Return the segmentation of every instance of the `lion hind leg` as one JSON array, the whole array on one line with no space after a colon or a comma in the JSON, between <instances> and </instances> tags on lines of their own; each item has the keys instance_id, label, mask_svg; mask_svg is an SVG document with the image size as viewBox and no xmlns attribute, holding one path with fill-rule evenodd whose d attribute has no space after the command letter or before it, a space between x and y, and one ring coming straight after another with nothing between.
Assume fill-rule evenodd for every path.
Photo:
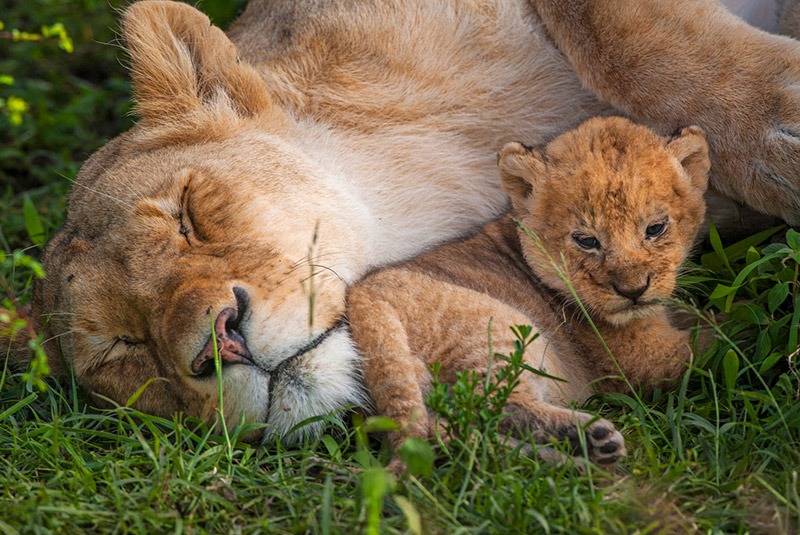
<instances>
[{"instance_id":1,"label":"lion hind leg","mask_svg":"<svg viewBox=\"0 0 800 535\"><path fill-rule=\"evenodd\" d=\"M517 400L508 404L505 410L504 431L515 437L525 439L530 438L536 444L546 446L537 448L537 456L548 462L561 462L561 456L557 455L558 451L548 447L554 441L568 441L573 455L580 456L584 449L590 461L604 465L612 465L627 454L624 439L611 422L587 413L557 406L546 402Z\"/></svg>"}]
</instances>

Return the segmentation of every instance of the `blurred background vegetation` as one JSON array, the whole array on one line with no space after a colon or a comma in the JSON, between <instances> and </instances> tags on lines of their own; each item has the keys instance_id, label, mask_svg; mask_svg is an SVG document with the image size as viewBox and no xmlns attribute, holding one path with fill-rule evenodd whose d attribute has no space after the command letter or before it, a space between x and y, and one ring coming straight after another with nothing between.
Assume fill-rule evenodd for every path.
<instances>
[{"instance_id":1,"label":"blurred background vegetation","mask_svg":"<svg viewBox=\"0 0 800 535\"><path fill-rule=\"evenodd\" d=\"M63 220L67 192L82 162L109 139L130 127L134 120L131 112L130 89L124 65L126 60L117 35L119 10L129 2L117 0L0 0L0 102L24 102L27 108L20 120L7 112L0 114L0 250L10 251L31 246L31 239L24 223L24 204L35 207L45 237L51 236ZM218 25L227 26L244 6L245 0L206 0L197 4ZM73 46L72 52L65 51L64 42L56 36L29 41L21 38L18 32L41 35L55 24L62 24Z\"/></svg>"}]
</instances>

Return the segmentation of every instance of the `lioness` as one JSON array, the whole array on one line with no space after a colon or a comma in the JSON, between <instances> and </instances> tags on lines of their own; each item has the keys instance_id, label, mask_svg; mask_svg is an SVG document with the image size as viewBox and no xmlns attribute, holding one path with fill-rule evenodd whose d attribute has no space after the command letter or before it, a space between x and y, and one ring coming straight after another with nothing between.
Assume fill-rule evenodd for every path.
<instances>
[{"instance_id":1,"label":"lioness","mask_svg":"<svg viewBox=\"0 0 800 535\"><path fill-rule=\"evenodd\" d=\"M122 20L139 121L130 131L112 140L85 163L74 185L64 226L47 246L42 259L48 278L36 285L29 318L45 335L52 365L70 366L78 383L100 396L124 403L146 381L156 377L136 403L141 410L165 415L181 411L211 420L218 404L212 361L212 327L219 341L227 419L267 423L263 437L283 436L306 418L361 402L357 355L343 321L346 287L375 267L410 258L445 241L461 237L504 212L508 201L496 178L494 154L508 140L541 143L593 116L622 112L665 133L693 123L707 131L713 165L712 185L731 199L794 222L800 221L800 44L753 28L713 0L625 0L617 2L525 0L303 2L299 0L253 0L226 35L189 4L150 0L128 6ZM739 209L731 202L714 220L737 220ZM288 439L316 431L307 425Z\"/></svg>"},{"instance_id":2,"label":"lioness","mask_svg":"<svg viewBox=\"0 0 800 535\"><path fill-rule=\"evenodd\" d=\"M526 350L526 363L566 382L558 382L530 373L524 374L509 401L504 422L509 432L541 440L571 438L578 447L576 427L585 428L589 459L609 464L625 454L624 440L609 421L566 408L571 401L583 402L596 389L620 388L628 383L608 379L622 375L633 387L651 387L664 378L676 378L691 357L690 333L671 326L663 302L674 291L678 269L693 244L704 216L709 162L706 140L701 130L692 126L667 139L622 118L593 119L556 138L539 152L514 142L504 146L499 157L501 183L513 203L511 215L488 224L474 238L439 248L405 264L373 273L348 291L348 312L352 335L364 362L364 380L377 412L395 419L404 429L390 435L396 450L406 435L429 437L434 423L424 405L431 382L430 365L440 362L439 379L453 383L457 372L472 371L487 375L492 351L510 355L515 345L511 325L531 325L540 335ZM584 305L614 357L609 356L575 299ZM495 372L505 364L499 359L492 364ZM393 469L402 468L398 457L393 459Z\"/></svg>"}]
</instances>

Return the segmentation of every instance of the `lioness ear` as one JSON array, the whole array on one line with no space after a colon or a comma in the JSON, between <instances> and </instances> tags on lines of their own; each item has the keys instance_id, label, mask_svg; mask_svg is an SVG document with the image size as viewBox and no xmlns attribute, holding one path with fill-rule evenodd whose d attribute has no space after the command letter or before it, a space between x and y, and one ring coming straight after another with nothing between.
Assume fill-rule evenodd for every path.
<instances>
[{"instance_id":1,"label":"lioness ear","mask_svg":"<svg viewBox=\"0 0 800 535\"><path fill-rule=\"evenodd\" d=\"M143 123L177 122L204 109L213 113L226 106L243 118L267 111L272 105L261 77L254 68L238 60L235 46L219 28L212 26L208 17L189 5L172 1L142 1L128 7L122 20L122 31L130 56L130 68L136 100L136 110Z\"/></svg>"},{"instance_id":2,"label":"lioness ear","mask_svg":"<svg viewBox=\"0 0 800 535\"><path fill-rule=\"evenodd\" d=\"M500 150L498 157L498 163L502 189L509 195L514 210L518 212L524 210L524 201L533 193L535 188L546 175L546 166L543 156L537 151L516 142L509 142Z\"/></svg>"},{"instance_id":3,"label":"lioness ear","mask_svg":"<svg viewBox=\"0 0 800 535\"><path fill-rule=\"evenodd\" d=\"M698 126L691 126L682 129L667 142L666 148L680 163L689 176L694 186L705 192L708 185L708 175L710 168L710 162L708 152L708 146L704 132Z\"/></svg>"}]
</instances>

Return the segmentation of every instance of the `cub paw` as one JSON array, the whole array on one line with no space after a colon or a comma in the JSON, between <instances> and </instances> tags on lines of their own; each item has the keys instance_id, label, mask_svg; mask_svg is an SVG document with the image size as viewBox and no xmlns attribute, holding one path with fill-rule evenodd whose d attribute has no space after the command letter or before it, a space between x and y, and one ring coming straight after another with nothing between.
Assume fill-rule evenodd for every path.
<instances>
[{"instance_id":1,"label":"cub paw","mask_svg":"<svg viewBox=\"0 0 800 535\"><path fill-rule=\"evenodd\" d=\"M623 437L610 422L604 419L599 419L581 429L575 426L568 427L564 431L564 436L570 443L576 455L582 453L582 446L581 433L583 433L588 456L591 461L603 465L609 465L615 463L627 454Z\"/></svg>"}]
</instances>

